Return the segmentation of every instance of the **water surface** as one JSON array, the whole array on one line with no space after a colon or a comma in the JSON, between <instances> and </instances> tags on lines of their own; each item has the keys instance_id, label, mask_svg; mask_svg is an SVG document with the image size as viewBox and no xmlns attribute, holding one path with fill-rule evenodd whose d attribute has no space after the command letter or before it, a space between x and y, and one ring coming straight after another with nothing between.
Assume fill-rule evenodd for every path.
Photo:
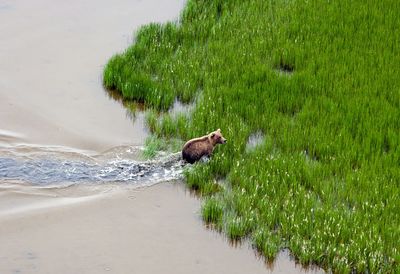
<instances>
[{"instance_id":1,"label":"water surface","mask_svg":"<svg viewBox=\"0 0 400 274\"><path fill-rule=\"evenodd\" d=\"M184 0L165 1L161 0L131 1L125 0L111 1L84 1L40 0L34 1L24 0L4 1L0 2L0 33L1 37L0 50L0 130L10 133L7 140L0 138L0 143L15 144L23 143L66 146L99 152L118 145L142 145L147 134L144 124L143 115L137 115L135 124L122 106L107 95L103 88L101 76L104 65L112 55L125 49L131 42L134 36L134 30L141 25L152 22L163 22L176 19L184 4Z\"/></svg>"}]
</instances>

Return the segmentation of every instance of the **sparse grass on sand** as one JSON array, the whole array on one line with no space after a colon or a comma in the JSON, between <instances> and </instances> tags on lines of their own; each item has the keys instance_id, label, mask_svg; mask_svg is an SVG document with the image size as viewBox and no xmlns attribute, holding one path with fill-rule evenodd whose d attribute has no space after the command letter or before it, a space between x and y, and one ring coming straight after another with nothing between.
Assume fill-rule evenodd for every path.
<instances>
[{"instance_id":1,"label":"sparse grass on sand","mask_svg":"<svg viewBox=\"0 0 400 274\"><path fill-rule=\"evenodd\" d=\"M198 164L185 173L188 185L204 197L203 219L235 240L248 237L266 258L273 258L281 248L287 247L302 264L314 263L340 273L352 272L385 273L400 272L400 15L400 1L377 0L365 1L308 1L304 0L290 1L258 0L251 1L217 0L211 1L189 0L178 22L143 26L138 32L135 43L124 52L111 58L104 71L104 83L107 88L120 91L124 98L139 101L154 109L148 113L149 128L157 138L178 138L186 140L220 128L229 143L216 149L214 157L206 164ZM167 112L176 98L185 103L197 101L192 113L172 116ZM259 137L258 146L248 149L248 138L256 133Z\"/></svg>"}]
</instances>

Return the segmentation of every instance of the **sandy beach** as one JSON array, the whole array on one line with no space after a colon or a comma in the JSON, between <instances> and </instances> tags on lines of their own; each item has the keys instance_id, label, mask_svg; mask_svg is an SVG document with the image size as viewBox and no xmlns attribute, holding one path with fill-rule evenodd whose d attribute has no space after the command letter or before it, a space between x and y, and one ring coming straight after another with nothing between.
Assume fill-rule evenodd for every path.
<instances>
[{"instance_id":1,"label":"sandy beach","mask_svg":"<svg viewBox=\"0 0 400 274\"><path fill-rule=\"evenodd\" d=\"M185 1L142 0L94 1L37 1L18 0L0 2L0 32L2 39L0 46L0 157L0 170L15 159L31 160L53 158L59 155L72 155L76 161L106 161L108 157L120 158L130 152L129 146L142 146L148 133L145 127L142 112L134 118L127 114L121 103L112 99L102 87L101 77L104 64L115 53L121 51L131 43L136 29L143 24L177 19ZM258 258L248 243L234 248L222 235L206 228L200 217L201 201L189 193L181 181L163 182L147 187L140 187L127 183L102 183L62 185L38 185L25 181L0 178L0 273L270 273L303 273L304 269L283 253L278 257L273 268L268 268L262 259ZM118 154L118 147L127 148L124 154Z\"/></svg>"}]
</instances>

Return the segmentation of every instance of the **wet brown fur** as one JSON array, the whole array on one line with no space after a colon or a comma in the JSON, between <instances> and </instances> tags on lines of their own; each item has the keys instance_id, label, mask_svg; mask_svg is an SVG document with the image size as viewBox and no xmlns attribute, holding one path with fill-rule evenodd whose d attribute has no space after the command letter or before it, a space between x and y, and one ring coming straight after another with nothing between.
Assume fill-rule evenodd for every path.
<instances>
[{"instance_id":1,"label":"wet brown fur","mask_svg":"<svg viewBox=\"0 0 400 274\"><path fill-rule=\"evenodd\" d=\"M190 163L193 163L199 160L204 156L208 157L211 156L214 149L217 144L222 144L226 143L226 139L222 135L220 129L219 129L207 135L189 140L183 147L182 151L182 155L183 159Z\"/></svg>"}]
</instances>

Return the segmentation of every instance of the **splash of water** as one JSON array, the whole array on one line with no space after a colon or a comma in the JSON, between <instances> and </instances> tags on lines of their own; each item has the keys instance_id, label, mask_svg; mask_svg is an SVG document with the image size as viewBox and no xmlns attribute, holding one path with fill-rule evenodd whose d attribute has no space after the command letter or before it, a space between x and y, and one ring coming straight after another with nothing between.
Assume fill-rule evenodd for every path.
<instances>
[{"instance_id":1,"label":"splash of water","mask_svg":"<svg viewBox=\"0 0 400 274\"><path fill-rule=\"evenodd\" d=\"M180 158L180 153L171 154L154 160L142 161L125 157L133 148L129 148L122 153L118 153L115 151L109 151L100 156L93 158L80 156L78 159L66 159L53 154L49 157L44 155L40 157L10 157L10 155L5 157L0 156L0 180L16 180L44 186L53 185L68 185L80 183L91 183L120 182L141 185L151 185L163 181L169 181L181 178L184 163Z\"/></svg>"}]
</instances>

